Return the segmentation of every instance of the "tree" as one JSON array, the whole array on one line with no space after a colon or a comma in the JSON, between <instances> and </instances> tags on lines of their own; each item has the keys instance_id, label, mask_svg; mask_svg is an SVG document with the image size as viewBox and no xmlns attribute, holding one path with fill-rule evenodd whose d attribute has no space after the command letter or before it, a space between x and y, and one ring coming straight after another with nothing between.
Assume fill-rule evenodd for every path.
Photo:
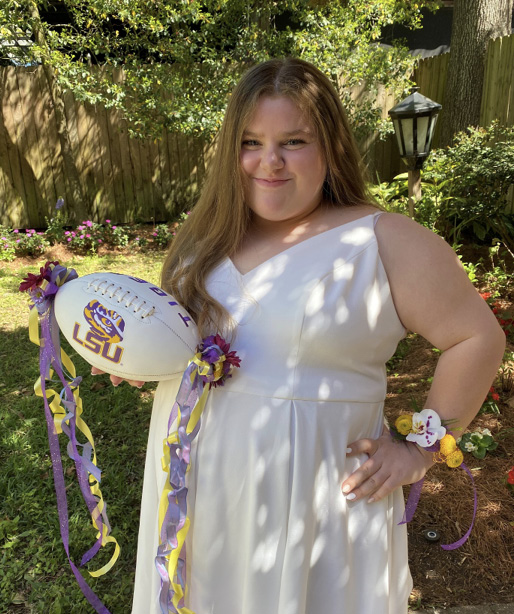
<instances>
[{"instance_id":1,"label":"tree","mask_svg":"<svg viewBox=\"0 0 514 614\"><path fill-rule=\"evenodd\" d=\"M414 61L403 46L385 47L377 43L383 26L395 22L419 28L422 7L436 7L436 0L367 0L248 0L131 0L61 0L69 16L68 24L42 24L48 52L40 45L34 45L24 52L26 61L44 62L52 67L58 83L64 91L71 90L78 99L117 108L127 120L132 135L159 137L164 129L212 138L220 125L229 92L245 68L254 63L276 56L292 55L312 61L330 76L336 85L357 131L371 131L386 126L375 104L379 84L402 96L407 87ZM25 16L29 0L4 0L4 11L4 35L14 29L34 32L33 23ZM366 93L355 101L350 94L350 88L366 83ZM32 0L41 6L44 0Z\"/></svg>"},{"instance_id":2,"label":"tree","mask_svg":"<svg viewBox=\"0 0 514 614\"><path fill-rule=\"evenodd\" d=\"M450 56L443 107L440 146L450 145L455 133L466 130L467 126L478 126L480 121L480 110L488 40L510 34L514 0L455 0L454 5Z\"/></svg>"}]
</instances>

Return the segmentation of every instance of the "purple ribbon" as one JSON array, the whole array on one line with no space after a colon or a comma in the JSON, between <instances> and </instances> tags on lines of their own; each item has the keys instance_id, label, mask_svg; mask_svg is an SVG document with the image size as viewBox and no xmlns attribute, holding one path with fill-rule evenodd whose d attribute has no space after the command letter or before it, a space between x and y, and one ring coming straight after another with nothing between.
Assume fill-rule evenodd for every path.
<instances>
[{"instance_id":1,"label":"purple ribbon","mask_svg":"<svg viewBox=\"0 0 514 614\"><path fill-rule=\"evenodd\" d=\"M167 566L167 558L178 545L177 534L184 526L187 516L187 497L186 474L190 459L191 444L200 430L200 419L191 432L187 434L187 426L192 413L204 390L204 383L198 372L197 364L190 363L183 376L175 402L170 413L168 424L168 437L180 410L180 422L177 429L178 435L178 443L168 443L170 450L170 463L168 479L171 487L168 497L168 506L163 520L160 537L160 544L154 561L161 579L161 587L159 595L159 602L162 614L166 614L179 612L173 603L174 591L172 586L173 578L169 577ZM186 548L185 541L178 558L177 573L177 580L185 594L186 576ZM184 607L183 597L178 604L180 608Z\"/></svg>"},{"instance_id":2,"label":"purple ribbon","mask_svg":"<svg viewBox=\"0 0 514 614\"><path fill-rule=\"evenodd\" d=\"M68 271L64 266L56 265L51 272L49 283L46 289L34 288L30 292L40 317L41 335L39 360L41 377L41 388L43 396L54 482L56 493L61 538L72 571L85 597L98 614L111 614L107 608L89 586L70 557L69 546L69 525L67 497L59 442L53 416L46 394L46 380L50 378L50 371L52 367L64 387L61 395L62 403L68 412L61 424L62 430L69 436L68 452L75 464L78 481L85 502L98 527L99 536L95 544L82 557L80 566L84 565L93 558L102 545L103 525L110 531L105 506L101 513L95 511L99 502L91 492L89 485L89 473L99 482L101 474L100 470L90 473L86 467L91 467L92 463L80 455L77 447L82 446L76 439L76 406L72 388L79 385L81 378L77 378L70 382L66 379L60 356L59 330L53 310L53 300L57 291ZM66 281L76 278L77 274L71 270ZM90 454L91 445L85 444L84 453Z\"/></svg>"},{"instance_id":3,"label":"purple ribbon","mask_svg":"<svg viewBox=\"0 0 514 614\"><path fill-rule=\"evenodd\" d=\"M230 351L230 346L220 335L212 335L202 340L197 349L196 357L201 356L201 370L194 359L188 366L182 378L176 400L172 408L168 422L168 439L180 409L180 419L177 429L177 443L168 443L170 460L168 480L170 487L168 494L168 504L160 532L160 543L155 560L156 567L161 578L161 587L159 595L159 602L162 614L177 614L178 610L173 602L175 577L170 578L167 566L168 558L178 546L178 533L185 525L187 518L187 496L186 475L190 462L191 445L200 430L200 418L191 432L186 432L191 415L204 391L204 385L215 386L224 385L225 381L230 378L233 368L240 366L240 360L235 351ZM184 542L177 560L176 581L181 588L183 596L178 602L178 608L183 609L186 583L186 542ZM219 369L219 361L223 356L222 369Z\"/></svg>"},{"instance_id":4,"label":"purple ribbon","mask_svg":"<svg viewBox=\"0 0 514 614\"><path fill-rule=\"evenodd\" d=\"M422 479L412 484L410 490L404 513L402 520L397 524L401 525L411 521L418 505L424 480L424 477ZM458 548L464 544L470 536L475 520L477 509L477 492L472 474L465 464L461 463L460 467L467 473L471 480L474 492L474 505L472 521L469 528L462 538L451 544L445 545L441 545L441 548L445 550L453 550Z\"/></svg>"}]
</instances>

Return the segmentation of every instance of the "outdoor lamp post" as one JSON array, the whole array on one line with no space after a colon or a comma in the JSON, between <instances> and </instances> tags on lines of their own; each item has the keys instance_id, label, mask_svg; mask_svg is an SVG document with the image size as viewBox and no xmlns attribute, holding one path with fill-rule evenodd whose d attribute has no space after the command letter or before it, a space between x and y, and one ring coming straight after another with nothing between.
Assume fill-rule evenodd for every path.
<instances>
[{"instance_id":1,"label":"outdoor lamp post","mask_svg":"<svg viewBox=\"0 0 514 614\"><path fill-rule=\"evenodd\" d=\"M409 96L399 103L388 112L392 119L401 157L407 166L408 170L409 213L412 218L414 215L414 203L421 198L421 187L420 170L429 153L437 117L442 106L418 93L419 87L413 87Z\"/></svg>"}]
</instances>

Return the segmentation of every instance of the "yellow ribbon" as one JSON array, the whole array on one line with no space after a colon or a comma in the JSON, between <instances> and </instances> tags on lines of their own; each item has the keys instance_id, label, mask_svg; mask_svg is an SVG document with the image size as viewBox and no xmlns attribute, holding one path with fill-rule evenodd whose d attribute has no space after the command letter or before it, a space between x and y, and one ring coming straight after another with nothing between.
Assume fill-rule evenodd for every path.
<instances>
[{"instance_id":1,"label":"yellow ribbon","mask_svg":"<svg viewBox=\"0 0 514 614\"><path fill-rule=\"evenodd\" d=\"M185 596L181 586L173 581L176 575L178 566L178 560L190 526L190 519L187 515L184 525L177 533L177 545L166 558L168 575L174 594L172 601L179 614L195 614L188 607L179 607L179 601ZM201 395L192 412L186 427L186 431L189 435L196 427L204 410L208 394L209 387L205 386ZM163 442L162 469L168 476L171 462L169 445L179 442L178 432L174 430ZM159 506L159 536L161 533L168 505L168 496L172 489L168 478L161 496ZM198 366L198 374L207 376L211 365L207 362L201 360L201 354L197 353L189 364L193 363ZM177 416L176 423L180 425L181 415L179 406ZM195 377L194 370L189 376L192 383ZM187 470L191 469L189 464ZM186 595L188 587L186 584Z\"/></svg>"},{"instance_id":2,"label":"yellow ribbon","mask_svg":"<svg viewBox=\"0 0 514 614\"><path fill-rule=\"evenodd\" d=\"M85 437L91 446L93 455L92 462L97 467L96 449L91 431L81 416L83 412L83 405L78 386L73 392L74 400L76 404L76 427ZM67 413L61 402L60 394L52 388L46 388L46 397L54 418L54 423L57 435L62 433L62 423ZM122 550L114 537L107 534L109 530L105 523L101 523L102 529L102 547L109 543L115 543L114 552L110 560L101 568L95 571L87 571L93 577L100 577L109 571L116 562ZM103 496L98 481L90 473L88 479L91 493L97 498L98 502L91 515L94 528L98 531L96 538L100 538L100 532L97 521L105 507ZM35 344L41 347L41 341L39 333L38 309L34 308L30 310L29 321L29 338ZM71 359L61 347L61 362L73 379L76 377L76 369ZM34 389L37 396L44 397L40 376L35 384ZM54 371L50 371L51 378Z\"/></svg>"}]
</instances>

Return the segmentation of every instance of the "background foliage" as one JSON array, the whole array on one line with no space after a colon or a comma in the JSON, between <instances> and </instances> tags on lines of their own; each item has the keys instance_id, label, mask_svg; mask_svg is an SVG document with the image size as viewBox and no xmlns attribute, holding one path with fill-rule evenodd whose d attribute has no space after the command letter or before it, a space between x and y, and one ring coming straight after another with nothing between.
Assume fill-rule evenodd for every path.
<instances>
[{"instance_id":1,"label":"background foliage","mask_svg":"<svg viewBox=\"0 0 514 614\"><path fill-rule=\"evenodd\" d=\"M119 109L128 121L132 135L158 137L163 128L188 134L213 135L220 125L228 94L247 66L272 57L291 55L313 62L336 83L356 131L386 129L376 105L379 84L402 96L415 61L400 44L389 48L378 43L382 28L392 22L419 28L422 7L435 9L438 0L420 0L415 3L404 0L328 0L264 0L168 0L157 2L150 0L65 0L59 6L65 10L67 23L52 24L48 18L53 13L44 0L4 0L0 9L0 39L15 41L26 38L40 26L44 33L45 44L9 48L19 63L45 63L52 66L62 90L71 90L78 99ZM357 102L350 97L348 88L366 83L366 93Z\"/></svg>"},{"instance_id":2,"label":"background foliage","mask_svg":"<svg viewBox=\"0 0 514 614\"><path fill-rule=\"evenodd\" d=\"M506 127L494 122L486 128L471 128L455 136L452 146L431 151L422 171L422 198L416 205L416 220L441 235L451 244L465 240L494 245L495 240L500 241L514 256L514 212L508 204L508 195L514 180L514 126ZM372 188L375 197L386 209L404 213L408 211L406 174L401 174L389 183L384 183Z\"/></svg>"}]
</instances>

